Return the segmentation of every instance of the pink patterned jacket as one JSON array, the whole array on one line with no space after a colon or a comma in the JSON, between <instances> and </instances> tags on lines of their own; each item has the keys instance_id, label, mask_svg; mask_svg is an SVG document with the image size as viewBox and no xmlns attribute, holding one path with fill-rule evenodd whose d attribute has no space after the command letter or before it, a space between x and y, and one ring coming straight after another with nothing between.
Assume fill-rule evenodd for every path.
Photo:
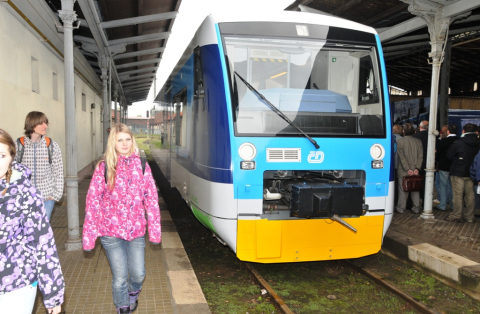
<instances>
[{"instance_id":1,"label":"pink patterned jacket","mask_svg":"<svg viewBox=\"0 0 480 314\"><path fill-rule=\"evenodd\" d=\"M113 190L106 189L104 171L105 163L101 162L97 167L94 173L90 184L86 202L86 212L83 229L83 250L90 250L94 248L97 237L110 236L130 241L145 234L147 222L145 216L145 211L147 212L150 243L161 243L161 235L160 214L157 191L148 162L145 168L145 172L142 176L141 160L135 152L128 157L119 154L117 164L115 186Z\"/></svg>"}]
</instances>

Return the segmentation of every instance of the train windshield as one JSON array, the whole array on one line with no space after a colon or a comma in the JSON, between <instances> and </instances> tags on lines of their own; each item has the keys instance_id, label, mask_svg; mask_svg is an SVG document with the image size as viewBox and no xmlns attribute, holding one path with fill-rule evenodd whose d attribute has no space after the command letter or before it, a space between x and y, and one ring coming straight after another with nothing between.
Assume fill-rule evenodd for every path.
<instances>
[{"instance_id":1,"label":"train windshield","mask_svg":"<svg viewBox=\"0 0 480 314\"><path fill-rule=\"evenodd\" d=\"M337 41L331 43L325 40L313 40L266 38L239 36L224 36L226 58L229 69L236 136L300 136L296 129L264 102L255 89L280 111L292 121L294 125L310 136L347 137L385 137L382 85L377 53L375 46L344 43ZM245 79L254 89L249 88L239 77Z\"/></svg>"}]
</instances>

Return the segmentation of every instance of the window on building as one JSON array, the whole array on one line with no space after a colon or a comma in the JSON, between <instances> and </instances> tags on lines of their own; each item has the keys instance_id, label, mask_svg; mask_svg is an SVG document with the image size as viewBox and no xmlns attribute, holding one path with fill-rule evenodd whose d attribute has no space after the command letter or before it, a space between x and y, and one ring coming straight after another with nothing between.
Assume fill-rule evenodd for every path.
<instances>
[{"instance_id":1,"label":"window on building","mask_svg":"<svg viewBox=\"0 0 480 314\"><path fill-rule=\"evenodd\" d=\"M82 111L86 112L86 96L83 92L82 95Z\"/></svg>"},{"instance_id":2,"label":"window on building","mask_svg":"<svg viewBox=\"0 0 480 314\"><path fill-rule=\"evenodd\" d=\"M52 80L53 98L54 100L58 101L58 75L54 72L53 72L52 76Z\"/></svg>"},{"instance_id":3,"label":"window on building","mask_svg":"<svg viewBox=\"0 0 480 314\"><path fill-rule=\"evenodd\" d=\"M32 56L31 59L31 67L32 87L32 91L37 93L41 92L39 90L39 63L37 59Z\"/></svg>"},{"instance_id":4,"label":"window on building","mask_svg":"<svg viewBox=\"0 0 480 314\"><path fill-rule=\"evenodd\" d=\"M473 89L473 91L477 91L478 87L478 83L476 82L474 82Z\"/></svg>"},{"instance_id":5,"label":"window on building","mask_svg":"<svg viewBox=\"0 0 480 314\"><path fill-rule=\"evenodd\" d=\"M448 93L450 96L451 92L451 88L448 88Z\"/></svg>"},{"instance_id":6,"label":"window on building","mask_svg":"<svg viewBox=\"0 0 480 314\"><path fill-rule=\"evenodd\" d=\"M417 92L417 96L421 96L422 94L422 90L418 90Z\"/></svg>"}]
</instances>

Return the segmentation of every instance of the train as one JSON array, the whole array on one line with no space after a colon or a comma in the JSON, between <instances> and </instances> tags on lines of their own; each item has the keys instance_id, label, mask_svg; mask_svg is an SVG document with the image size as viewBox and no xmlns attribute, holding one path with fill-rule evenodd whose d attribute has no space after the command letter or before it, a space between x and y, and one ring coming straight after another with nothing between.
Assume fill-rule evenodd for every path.
<instances>
[{"instance_id":1,"label":"train","mask_svg":"<svg viewBox=\"0 0 480 314\"><path fill-rule=\"evenodd\" d=\"M335 17L301 12L274 12L276 13L209 15L201 24L155 99L160 106L160 128L163 144L158 164L172 188L176 188L198 220L235 253L240 260L261 263L286 263L357 258L379 252L393 215L394 184L392 124L385 65L379 36L373 28Z\"/></svg>"}]
</instances>

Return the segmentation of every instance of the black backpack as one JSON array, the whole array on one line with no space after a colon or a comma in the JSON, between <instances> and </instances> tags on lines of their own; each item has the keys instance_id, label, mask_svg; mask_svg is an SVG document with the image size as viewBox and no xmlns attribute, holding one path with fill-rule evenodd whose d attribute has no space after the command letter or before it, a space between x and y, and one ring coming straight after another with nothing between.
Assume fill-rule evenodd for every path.
<instances>
[{"instance_id":1,"label":"black backpack","mask_svg":"<svg viewBox=\"0 0 480 314\"><path fill-rule=\"evenodd\" d=\"M142 173L144 176L146 165L147 160L145 156L140 156L142 169ZM105 166L104 171L105 183L107 183L107 172L108 170L106 162L104 160Z\"/></svg>"}]
</instances>

